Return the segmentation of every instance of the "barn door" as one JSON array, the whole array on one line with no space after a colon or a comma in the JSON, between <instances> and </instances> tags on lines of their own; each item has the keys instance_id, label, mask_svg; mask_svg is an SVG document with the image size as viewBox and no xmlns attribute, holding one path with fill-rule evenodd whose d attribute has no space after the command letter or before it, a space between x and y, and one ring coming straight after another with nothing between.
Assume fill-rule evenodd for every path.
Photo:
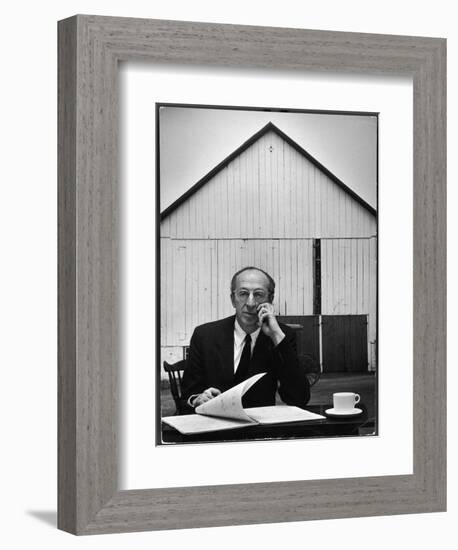
<instances>
[{"instance_id":1,"label":"barn door","mask_svg":"<svg viewBox=\"0 0 458 550\"><path fill-rule=\"evenodd\" d=\"M368 349L367 332L367 315L322 315L322 342L323 364L323 372L368 372Z\"/></svg>"}]
</instances>

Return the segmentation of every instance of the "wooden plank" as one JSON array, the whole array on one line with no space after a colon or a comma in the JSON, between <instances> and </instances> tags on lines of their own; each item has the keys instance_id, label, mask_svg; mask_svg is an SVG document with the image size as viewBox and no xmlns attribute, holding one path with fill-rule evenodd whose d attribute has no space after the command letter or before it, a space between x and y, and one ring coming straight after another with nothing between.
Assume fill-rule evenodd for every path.
<instances>
[{"instance_id":1,"label":"wooden plank","mask_svg":"<svg viewBox=\"0 0 458 550\"><path fill-rule=\"evenodd\" d=\"M295 151L290 151L291 159L291 180L293 183L295 191L296 217L295 232L294 234L296 238L300 238L304 236L303 231L304 218L306 215L307 211L303 204L303 198L304 186L300 178L298 171L297 152Z\"/></svg>"},{"instance_id":2,"label":"wooden plank","mask_svg":"<svg viewBox=\"0 0 458 550\"><path fill-rule=\"evenodd\" d=\"M218 243L218 274L217 272L218 280L218 286L220 290L217 297L218 303L218 313L219 317L224 317L224 305L223 301L224 293L221 291L224 287L224 277L226 261L226 251L227 241L220 240Z\"/></svg>"},{"instance_id":3,"label":"wooden plank","mask_svg":"<svg viewBox=\"0 0 458 550\"><path fill-rule=\"evenodd\" d=\"M272 143L272 137L270 133L263 138L263 147L265 159L265 175L264 188L261 197L264 216L263 219L263 226L261 236L264 238L269 237L273 204L272 203L273 168L272 153L269 151Z\"/></svg>"},{"instance_id":4,"label":"wooden plank","mask_svg":"<svg viewBox=\"0 0 458 550\"><path fill-rule=\"evenodd\" d=\"M285 171L285 149L288 145L278 136L276 136L276 147L278 152L276 160L276 181L274 197L275 210L274 214L278 220L279 228L279 234L284 238L290 238L294 236L293 221L294 221L293 214L294 209L292 201L291 184L290 180L286 178Z\"/></svg>"},{"instance_id":5,"label":"wooden plank","mask_svg":"<svg viewBox=\"0 0 458 550\"><path fill-rule=\"evenodd\" d=\"M280 145L281 149L281 157L279 165L279 176L280 182L279 189L279 193L285 193L286 200L288 201L288 207L289 217L285 217L285 236L292 238L297 237L296 217L297 213L296 196L296 188L294 183L291 178L291 158L290 149L284 141L281 141Z\"/></svg>"},{"instance_id":6,"label":"wooden plank","mask_svg":"<svg viewBox=\"0 0 458 550\"><path fill-rule=\"evenodd\" d=\"M227 236L238 239L247 232L247 228L246 219L242 215L241 179L240 160L240 156L235 158L232 164L232 181L231 181L234 210L233 218L231 221L231 233Z\"/></svg>"},{"instance_id":7,"label":"wooden plank","mask_svg":"<svg viewBox=\"0 0 458 550\"><path fill-rule=\"evenodd\" d=\"M318 175L320 179L321 193L321 211L322 227L321 238L326 237L332 236L333 226L332 216L331 213L333 201L333 187L335 187L334 183L329 181L329 179L322 173L318 171Z\"/></svg>"},{"instance_id":8,"label":"wooden plank","mask_svg":"<svg viewBox=\"0 0 458 550\"><path fill-rule=\"evenodd\" d=\"M221 234L222 213L220 211L217 199L219 188L219 182L221 178L221 174L218 174L212 183L212 192L211 201L212 205L211 212L211 221L212 219L211 228L214 228L210 232L208 237L215 238Z\"/></svg>"},{"instance_id":9,"label":"wooden plank","mask_svg":"<svg viewBox=\"0 0 458 550\"><path fill-rule=\"evenodd\" d=\"M211 313L210 320L212 321L218 319L218 313L217 296L219 291L218 287L217 266L217 241L212 240L209 241L210 253L210 291Z\"/></svg>"},{"instance_id":10,"label":"wooden plank","mask_svg":"<svg viewBox=\"0 0 458 550\"><path fill-rule=\"evenodd\" d=\"M282 315L287 313L285 311L286 293L286 278L285 273L287 258L286 260L285 240L279 240L280 260L279 279L278 283L279 291L278 295L279 311Z\"/></svg>"},{"instance_id":11,"label":"wooden plank","mask_svg":"<svg viewBox=\"0 0 458 550\"><path fill-rule=\"evenodd\" d=\"M183 340L182 335L186 335L186 315L183 311L186 303L187 289L186 283L188 278L187 267L187 246L185 242L181 240L174 241L175 253L173 275L174 286L172 311L173 319L173 341L172 345L179 345Z\"/></svg>"},{"instance_id":12,"label":"wooden plank","mask_svg":"<svg viewBox=\"0 0 458 550\"><path fill-rule=\"evenodd\" d=\"M168 247L170 239L166 238L162 238L160 241L160 315L160 346L167 346L167 326L168 304L168 296L169 292L168 283L168 264L167 260L168 252Z\"/></svg>"},{"instance_id":13,"label":"wooden plank","mask_svg":"<svg viewBox=\"0 0 458 550\"><path fill-rule=\"evenodd\" d=\"M293 238L295 235L295 207L293 193L293 185L288 175L288 168L286 164L286 150L289 146L286 142L277 136L277 145L279 153L277 161L277 210L276 214L283 228L282 233L284 238ZM281 208L280 198L282 198L284 204Z\"/></svg>"},{"instance_id":14,"label":"wooden plank","mask_svg":"<svg viewBox=\"0 0 458 550\"><path fill-rule=\"evenodd\" d=\"M357 271L358 267L357 262L357 240L355 239L350 240L351 257L350 262L351 260L351 306L350 313L358 313L358 298L357 275Z\"/></svg>"},{"instance_id":15,"label":"wooden plank","mask_svg":"<svg viewBox=\"0 0 458 550\"><path fill-rule=\"evenodd\" d=\"M256 147L252 146L247 153L246 167L247 177L247 187L248 191L247 200L247 205L252 204L251 209L252 215L248 216L249 220L249 230L248 235L257 235L257 222L259 214L259 202L253 198L257 196L258 182L258 173L256 169L258 162L258 157Z\"/></svg>"},{"instance_id":16,"label":"wooden plank","mask_svg":"<svg viewBox=\"0 0 458 550\"><path fill-rule=\"evenodd\" d=\"M166 239L169 241L164 245L165 255L165 259L164 264L161 265L161 274L163 274L163 277L169 279L166 288L166 293L165 306L161 305L161 310L164 309L165 327L164 336L164 345L168 345L172 341L171 336L170 329L171 331L170 312L171 307L170 298L170 287L171 279L170 268L172 261L172 252L171 239ZM162 339L162 333L161 336Z\"/></svg>"},{"instance_id":17,"label":"wooden plank","mask_svg":"<svg viewBox=\"0 0 458 550\"><path fill-rule=\"evenodd\" d=\"M363 257L361 251L361 239L357 239L355 242L355 261L356 265L355 274L356 296L356 309L355 313L362 314L364 313L363 308L362 293L363 295L362 280L362 268Z\"/></svg>"},{"instance_id":18,"label":"wooden plank","mask_svg":"<svg viewBox=\"0 0 458 550\"><path fill-rule=\"evenodd\" d=\"M283 315L287 315L288 294L289 278L289 241L282 239L280 240L281 246L281 268L280 275L281 297L281 311Z\"/></svg>"},{"instance_id":19,"label":"wooden plank","mask_svg":"<svg viewBox=\"0 0 458 550\"><path fill-rule=\"evenodd\" d=\"M266 232L264 233L264 237L268 237L272 236L271 233L278 235L282 234L283 220L280 220L276 214L276 210L278 209L278 201L276 204L276 191L277 163L278 151L276 145L276 136L270 131L266 136L266 156L268 160L268 174L269 176L267 181L268 185L267 192L267 222L270 227L266 227Z\"/></svg>"},{"instance_id":20,"label":"wooden plank","mask_svg":"<svg viewBox=\"0 0 458 550\"><path fill-rule=\"evenodd\" d=\"M252 234L252 229L251 227L253 215L253 208L249 199L251 195L248 189L247 182L247 167L246 169L248 155L248 151L245 151L243 155L239 159L240 178L239 179L239 193L240 215L240 222L239 231L237 235L240 239L247 235Z\"/></svg>"},{"instance_id":21,"label":"wooden plank","mask_svg":"<svg viewBox=\"0 0 458 550\"><path fill-rule=\"evenodd\" d=\"M332 285L333 281L332 276L332 240L322 239L322 312L327 313L330 311L330 305L332 302L332 297L333 289Z\"/></svg>"},{"instance_id":22,"label":"wooden plank","mask_svg":"<svg viewBox=\"0 0 458 550\"><path fill-rule=\"evenodd\" d=\"M206 240L202 241L203 254L205 258L204 262L200 267L200 277L202 284L202 296L199 323L201 324L212 320L211 287L211 243Z\"/></svg>"},{"instance_id":23,"label":"wooden plank","mask_svg":"<svg viewBox=\"0 0 458 550\"><path fill-rule=\"evenodd\" d=\"M337 372L345 372L349 373L362 372L367 372L368 368L368 349L367 326L366 322L367 316L363 315L322 315L322 338L323 370L328 373Z\"/></svg>"},{"instance_id":24,"label":"wooden plank","mask_svg":"<svg viewBox=\"0 0 458 550\"><path fill-rule=\"evenodd\" d=\"M196 207L196 203L199 202L200 210L202 209L203 203L202 199L199 195L199 191L188 201L189 211L189 224L185 234L184 232L182 236L184 238L188 237L195 238L199 237L199 219L201 219L201 216L199 216Z\"/></svg>"},{"instance_id":25,"label":"wooden plank","mask_svg":"<svg viewBox=\"0 0 458 550\"><path fill-rule=\"evenodd\" d=\"M314 197L313 194L313 183L310 176L311 176L310 171L305 169L308 167L298 159L299 167L299 171L303 187L304 194L302 203L306 214L303 219L302 235L304 238L308 238L313 234L312 228L313 206Z\"/></svg>"},{"instance_id":26,"label":"wooden plank","mask_svg":"<svg viewBox=\"0 0 458 550\"><path fill-rule=\"evenodd\" d=\"M231 216L229 216L228 223L229 229L225 237L228 238L235 239L238 237L240 229L240 205L238 193L237 176L237 158L228 165L228 192L229 202L231 206Z\"/></svg>"},{"instance_id":27,"label":"wooden plank","mask_svg":"<svg viewBox=\"0 0 458 550\"><path fill-rule=\"evenodd\" d=\"M306 291L305 284L305 277L307 273L306 268L303 266L306 262L305 258L304 245L304 241L297 239L296 273L295 275L297 283L297 298L296 296L297 308L293 313L304 314L305 312Z\"/></svg>"},{"instance_id":28,"label":"wooden plank","mask_svg":"<svg viewBox=\"0 0 458 550\"><path fill-rule=\"evenodd\" d=\"M290 300L288 306L288 311L295 313L300 311L300 298L298 266L298 257L299 253L298 248L298 240L291 240L291 279Z\"/></svg>"},{"instance_id":29,"label":"wooden plank","mask_svg":"<svg viewBox=\"0 0 458 550\"><path fill-rule=\"evenodd\" d=\"M344 288L344 279L343 258L339 239L334 242L335 266L336 270L334 273L334 280L335 286L334 301L333 314L342 314L342 303L345 299Z\"/></svg>"},{"instance_id":30,"label":"wooden plank","mask_svg":"<svg viewBox=\"0 0 458 550\"><path fill-rule=\"evenodd\" d=\"M204 241L196 240L193 247L197 253L195 257L199 258L199 262L194 262L193 268L195 275L193 288L195 308L195 322L196 326L202 324L204 305L203 293L204 293L203 268L205 264L205 252Z\"/></svg>"},{"instance_id":31,"label":"wooden plank","mask_svg":"<svg viewBox=\"0 0 458 550\"><path fill-rule=\"evenodd\" d=\"M266 178L266 157L264 144L264 140L261 140L259 144L259 197L263 197L265 192ZM258 237L265 237L266 213L265 204L263 200L261 205L260 203L259 216L259 224Z\"/></svg>"},{"instance_id":32,"label":"wooden plank","mask_svg":"<svg viewBox=\"0 0 458 550\"><path fill-rule=\"evenodd\" d=\"M348 339L349 340L350 358L348 368L348 372L367 372L369 363L368 360L368 342L367 319L367 315L357 315L355 316L351 316Z\"/></svg>"}]
</instances>

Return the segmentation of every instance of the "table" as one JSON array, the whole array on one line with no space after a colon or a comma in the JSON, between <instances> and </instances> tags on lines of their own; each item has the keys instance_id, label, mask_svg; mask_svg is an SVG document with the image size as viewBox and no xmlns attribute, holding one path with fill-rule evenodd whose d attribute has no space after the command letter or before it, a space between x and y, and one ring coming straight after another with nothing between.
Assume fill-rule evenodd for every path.
<instances>
[{"instance_id":1,"label":"table","mask_svg":"<svg viewBox=\"0 0 458 550\"><path fill-rule=\"evenodd\" d=\"M162 444L181 443L196 443L223 442L253 440L297 439L321 437L335 437L369 435L377 435L377 429L373 419L369 419L365 405L360 403L358 405L363 411L360 415L349 417L327 417L323 419L278 424L262 425L253 425L243 428L189 435L184 435L168 425L162 424ZM325 416L325 410L331 408L332 404L307 406L307 410Z\"/></svg>"}]
</instances>

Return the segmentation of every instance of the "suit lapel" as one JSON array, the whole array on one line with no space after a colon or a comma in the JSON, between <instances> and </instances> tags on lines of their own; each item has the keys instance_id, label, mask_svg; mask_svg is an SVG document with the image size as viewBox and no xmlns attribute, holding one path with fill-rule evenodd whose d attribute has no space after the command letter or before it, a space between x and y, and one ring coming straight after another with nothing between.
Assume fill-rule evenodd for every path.
<instances>
[{"instance_id":1,"label":"suit lapel","mask_svg":"<svg viewBox=\"0 0 458 550\"><path fill-rule=\"evenodd\" d=\"M233 384L234 372L234 323L235 317L227 318L227 321L224 325L219 344L221 356L222 372L222 376L225 387L229 387Z\"/></svg>"}]
</instances>

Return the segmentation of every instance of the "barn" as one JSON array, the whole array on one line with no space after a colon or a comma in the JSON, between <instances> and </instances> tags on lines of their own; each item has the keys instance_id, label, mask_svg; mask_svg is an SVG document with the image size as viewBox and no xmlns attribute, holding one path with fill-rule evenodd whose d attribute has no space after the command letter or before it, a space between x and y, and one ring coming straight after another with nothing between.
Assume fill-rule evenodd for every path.
<instances>
[{"instance_id":1,"label":"barn","mask_svg":"<svg viewBox=\"0 0 458 550\"><path fill-rule=\"evenodd\" d=\"M172 363L184 358L193 330L197 325L233 314L229 285L233 272L247 265L255 265L269 272L276 281L277 288L274 303L277 312L284 321L304 326L306 352L318 359L322 372L367 372L376 370L377 309L377 222L376 211L302 147L272 123L268 123L160 214L160 313L161 359Z\"/></svg>"}]
</instances>

